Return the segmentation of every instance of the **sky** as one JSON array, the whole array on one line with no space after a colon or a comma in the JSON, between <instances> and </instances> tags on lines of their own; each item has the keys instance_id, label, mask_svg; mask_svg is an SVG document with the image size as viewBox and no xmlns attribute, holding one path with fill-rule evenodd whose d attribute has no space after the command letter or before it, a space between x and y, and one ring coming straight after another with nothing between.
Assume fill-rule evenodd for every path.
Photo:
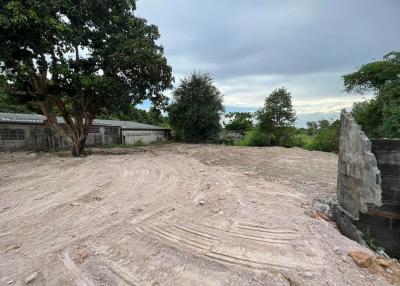
<instances>
[{"instance_id":1,"label":"sky","mask_svg":"<svg viewBox=\"0 0 400 286\"><path fill-rule=\"evenodd\" d=\"M265 98L275 89L284 86L292 93L292 100L298 116L297 126L304 126L307 120L332 119L337 117L341 109L351 107L353 102L366 99L359 95L345 94L341 76L353 72L363 64L380 59L387 53L394 50L400 50L400 0L392 0L228 0L138 0L136 15L147 19L149 23L157 25L161 34L160 40L169 63L172 66L176 87L182 78L194 71L207 72L213 75L215 84L224 96L224 104L226 111L256 111L263 105ZM167 95L171 96L171 91L167 91Z\"/></svg>"}]
</instances>

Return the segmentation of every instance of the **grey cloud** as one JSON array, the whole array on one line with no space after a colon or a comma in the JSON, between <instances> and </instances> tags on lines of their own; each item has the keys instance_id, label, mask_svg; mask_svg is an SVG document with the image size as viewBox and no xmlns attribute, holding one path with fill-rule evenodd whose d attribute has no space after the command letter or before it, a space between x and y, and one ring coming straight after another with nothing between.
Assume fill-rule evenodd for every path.
<instances>
[{"instance_id":1,"label":"grey cloud","mask_svg":"<svg viewBox=\"0 0 400 286\"><path fill-rule=\"evenodd\" d=\"M293 93L293 100L299 102L311 101L309 106L301 107L311 112L315 105L315 112L323 102L329 105L342 106L342 102L350 102L350 97L342 92L343 87L341 76L352 71L357 67L372 60L381 58L387 52L400 49L400 39L398 31L400 24L400 1L396 0L273 0L253 0L249 1L237 0L139 0L137 14L146 18L149 22L157 25L161 33L160 43L164 46L168 60L172 67L178 83L181 76L195 70L212 73L218 86L226 95L226 104L242 108L258 106L274 88L285 86ZM354 101L360 99L353 96Z\"/></svg>"},{"instance_id":2,"label":"grey cloud","mask_svg":"<svg viewBox=\"0 0 400 286\"><path fill-rule=\"evenodd\" d=\"M396 36L400 22L398 15L400 8L400 2L396 0L375 1L369 0L347 1L239 1L225 0L215 1L175 0L171 1L159 0L140 0L138 3L139 13L160 27L167 55L183 55L207 66L213 65L211 72L218 77L225 77L254 74L294 74L336 69L343 67L353 66L379 56L400 46L400 37Z\"/></svg>"}]
</instances>

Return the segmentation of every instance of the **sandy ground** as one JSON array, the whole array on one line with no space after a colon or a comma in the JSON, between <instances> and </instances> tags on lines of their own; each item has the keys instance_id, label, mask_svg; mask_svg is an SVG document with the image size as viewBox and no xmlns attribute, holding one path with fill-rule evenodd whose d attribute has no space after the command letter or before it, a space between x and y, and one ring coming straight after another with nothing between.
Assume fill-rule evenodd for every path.
<instances>
[{"instance_id":1,"label":"sandy ground","mask_svg":"<svg viewBox=\"0 0 400 286\"><path fill-rule=\"evenodd\" d=\"M309 216L313 200L335 196L337 157L333 154L305 151L300 149L231 147L207 145L172 145L125 150L107 150L121 155L99 154L77 159L60 157L50 154L17 153L0 155L0 285L7 285L87 285L387 285L386 281L357 266L347 254L350 250L368 250L340 234L332 222Z\"/></svg>"}]
</instances>

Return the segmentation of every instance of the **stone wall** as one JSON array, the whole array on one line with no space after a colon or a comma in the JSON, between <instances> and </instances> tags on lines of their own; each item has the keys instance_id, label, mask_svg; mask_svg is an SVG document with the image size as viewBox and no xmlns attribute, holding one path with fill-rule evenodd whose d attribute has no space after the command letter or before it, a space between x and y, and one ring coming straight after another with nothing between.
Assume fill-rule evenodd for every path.
<instances>
[{"instance_id":1,"label":"stone wall","mask_svg":"<svg viewBox=\"0 0 400 286\"><path fill-rule=\"evenodd\" d=\"M400 140L386 139L375 139L369 140L361 130L350 113L342 110L341 117L341 133L339 153L337 195L339 203L333 206L333 213L340 230L347 236L364 244L366 239L378 246L382 246L389 255L400 258Z\"/></svg>"},{"instance_id":2,"label":"stone wall","mask_svg":"<svg viewBox=\"0 0 400 286\"><path fill-rule=\"evenodd\" d=\"M36 150L34 151L62 148L68 148L68 146L64 140L47 126L43 124L10 123L0 123L0 151L31 150ZM88 134L86 145L89 146L95 146L109 144L116 144L121 143L120 127L98 126L94 126L93 131Z\"/></svg>"},{"instance_id":3,"label":"stone wall","mask_svg":"<svg viewBox=\"0 0 400 286\"><path fill-rule=\"evenodd\" d=\"M339 150L338 175L338 187L337 192L339 204L352 218L358 220L360 212L366 213L368 209L368 204L381 205L381 201L380 172L377 166L377 162L375 157L371 150L371 141L367 138L359 125L355 121L351 114L343 110L341 114L341 128Z\"/></svg>"}]
</instances>

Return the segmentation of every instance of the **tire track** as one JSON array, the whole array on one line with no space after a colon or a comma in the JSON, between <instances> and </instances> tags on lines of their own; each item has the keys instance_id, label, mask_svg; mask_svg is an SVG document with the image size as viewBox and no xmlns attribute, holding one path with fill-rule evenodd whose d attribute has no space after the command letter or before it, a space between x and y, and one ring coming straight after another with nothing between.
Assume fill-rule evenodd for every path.
<instances>
[{"instance_id":1,"label":"tire track","mask_svg":"<svg viewBox=\"0 0 400 286\"><path fill-rule=\"evenodd\" d=\"M236 247L225 243L232 237L236 237L259 241L273 245L278 244L286 244L291 242L281 239L283 238L267 239L262 236L244 234L219 228L207 226L213 230L217 230L219 233L203 231L200 227L194 228L190 227L185 224L183 226L171 223L166 223L161 225L157 225L147 224L148 229L151 233L155 234L164 240L171 242L177 247L182 246L186 247L208 258L224 263L233 264L253 269L261 270L276 269L293 269L301 271L310 271L319 267L314 265L294 262L289 258L282 256L278 256L266 253L257 259L252 259L245 257L251 255L260 256L260 254L254 253L250 247ZM279 235L287 233L293 234L294 232L278 229L272 229L278 232ZM293 240L293 238L286 238L289 240Z\"/></svg>"}]
</instances>

